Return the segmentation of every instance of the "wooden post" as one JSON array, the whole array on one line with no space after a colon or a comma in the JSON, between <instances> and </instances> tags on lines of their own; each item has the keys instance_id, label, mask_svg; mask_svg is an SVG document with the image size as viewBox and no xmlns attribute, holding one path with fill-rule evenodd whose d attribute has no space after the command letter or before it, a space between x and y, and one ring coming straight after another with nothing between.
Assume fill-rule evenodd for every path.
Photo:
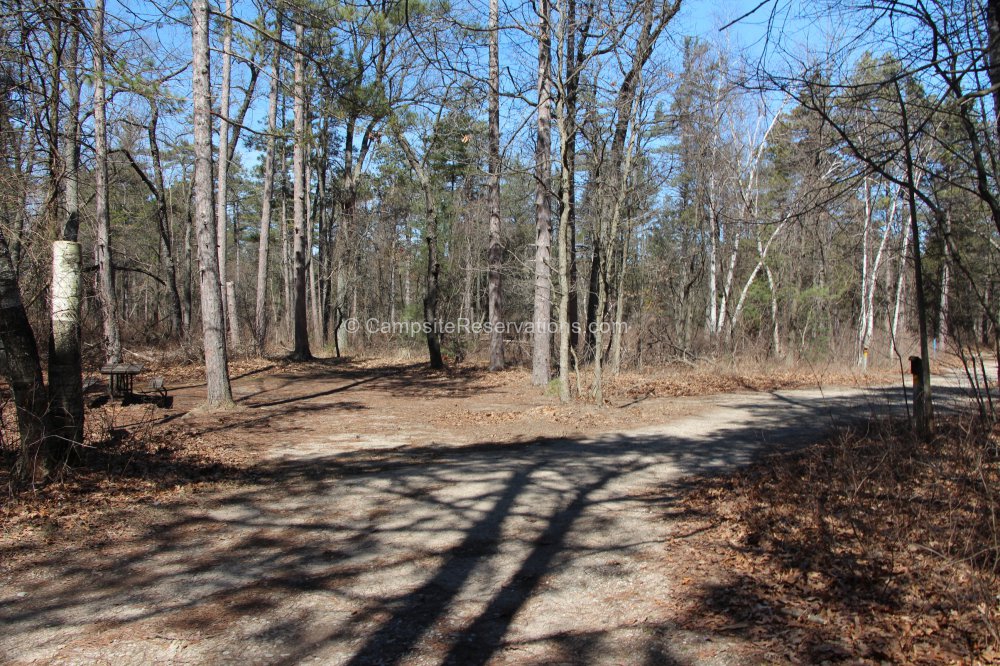
<instances>
[{"instance_id":1,"label":"wooden post","mask_svg":"<svg viewBox=\"0 0 1000 666\"><path fill-rule=\"evenodd\" d=\"M912 399L914 411L914 422L917 430L922 430L926 421L924 391L924 386L922 376L922 359L918 356L910 356L909 359L913 385Z\"/></svg>"}]
</instances>

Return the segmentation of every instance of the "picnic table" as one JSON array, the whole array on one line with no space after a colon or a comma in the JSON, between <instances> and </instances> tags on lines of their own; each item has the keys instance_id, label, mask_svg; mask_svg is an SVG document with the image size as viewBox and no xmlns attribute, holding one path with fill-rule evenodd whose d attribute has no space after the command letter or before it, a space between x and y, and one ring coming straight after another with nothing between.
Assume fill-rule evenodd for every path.
<instances>
[{"instance_id":1,"label":"picnic table","mask_svg":"<svg viewBox=\"0 0 1000 666\"><path fill-rule=\"evenodd\" d=\"M104 365L100 369L100 373L109 376L109 393L112 398L116 398L127 399L133 396L133 385L134 377L144 370L144 365L137 364L117 363Z\"/></svg>"}]
</instances>

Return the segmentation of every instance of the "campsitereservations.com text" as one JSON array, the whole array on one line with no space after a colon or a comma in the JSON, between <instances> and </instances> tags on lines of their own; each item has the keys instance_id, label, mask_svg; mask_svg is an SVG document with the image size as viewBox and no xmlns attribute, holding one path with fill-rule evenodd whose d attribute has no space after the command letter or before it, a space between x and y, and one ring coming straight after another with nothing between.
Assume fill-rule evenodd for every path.
<instances>
[{"instance_id":1,"label":"campsitereservations.com text","mask_svg":"<svg viewBox=\"0 0 1000 666\"><path fill-rule=\"evenodd\" d=\"M495 324L487 321L475 321L465 318L449 321L428 322L424 321L384 321L377 318L370 318L363 321L356 318L345 319L344 325L348 333L355 333L363 331L368 334L407 335L411 336L434 333L441 335L475 335L490 334L495 330L503 334L514 335L532 335L538 327L535 322L499 322ZM622 333L627 332L628 324L624 322L618 324L614 322L592 323L586 326L578 322L566 324L571 333L579 334L586 329L595 334L600 330L604 334L610 335L619 325ZM557 322L549 322L543 326L548 333L555 334L560 331L561 324Z\"/></svg>"}]
</instances>

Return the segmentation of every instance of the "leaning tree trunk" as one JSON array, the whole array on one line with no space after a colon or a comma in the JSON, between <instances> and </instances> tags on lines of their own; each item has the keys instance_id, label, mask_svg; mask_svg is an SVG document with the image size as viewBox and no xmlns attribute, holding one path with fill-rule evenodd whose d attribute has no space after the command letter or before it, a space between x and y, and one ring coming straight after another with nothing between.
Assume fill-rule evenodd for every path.
<instances>
[{"instance_id":1,"label":"leaning tree trunk","mask_svg":"<svg viewBox=\"0 0 1000 666\"><path fill-rule=\"evenodd\" d=\"M109 363L119 362L121 358L121 341L118 327L113 268L110 245L110 231L108 171L108 153L105 106L106 100L104 73L104 0L96 0L93 12L93 43L94 61L93 84L94 106L94 144L96 161L95 176L95 204L96 224L95 257L98 273L98 294L102 312L105 355Z\"/></svg>"},{"instance_id":2,"label":"leaning tree trunk","mask_svg":"<svg viewBox=\"0 0 1000 666\"><path fill-rule=\"evenodd\" d=\"M193 191L194 218L200 264L200 285L207 393L206 407L210 409L228 408L233 405L231 388L228 373L228 361L216 235L213 211L210 75L208 0L192 0L192 52L193 58L192 83L195 167Z\"/></svg>"},{"instance_id":3,"label":"leaning tree trunk","mask_svg":"<svg viewBox=\"0 0 1000 666\"><path fill-rule=\"evenodd\" d=\"M9 247L0 227L0 368L10 383L15 405L21 446L15 473L20 480L34 483L43 481L52 473L51 452L48 444L49 420L48 399L35 338L22 302L15 268Z\"/></svg>"},{"instance_id":4,"label":"leaning tree trunk","mask_svg":"<svg viewBox=\"0 0 1000 666\"><path fill-rule=\"evenodd\" d=\"M904 143L904 153L911 232L913 239L913 261L916 302L921 354L920 365L920 379L922 388L914 405L914 415L916 430L924 437L930 437L934 431L934 423L929 354L929 339L926 301L923 286L922 261L917 217L916 186L907 107L897 81L896 92L900 106Z\"/></svg>"},{"instance_id":5,"label":"leaning tree trunk","mask_svg":"<svg viewBox=\"0 0 1000 666\"><path fill-rule=\"evenodd\" d=\"M172 333L179 336L184 334L181 298L178 285L173 232L164 175L157 137L158 115L158 106L155 100L150 100L151 111L148 132L153 173L159 230L163 253L163 260L171 309L171 323Z\"/></svg>"}]
</instances>

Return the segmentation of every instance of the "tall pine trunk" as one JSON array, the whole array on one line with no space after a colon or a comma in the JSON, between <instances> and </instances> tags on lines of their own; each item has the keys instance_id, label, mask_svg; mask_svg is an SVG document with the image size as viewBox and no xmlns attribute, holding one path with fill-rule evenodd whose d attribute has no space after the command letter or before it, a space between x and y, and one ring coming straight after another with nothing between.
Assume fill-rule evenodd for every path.
<instances>
[{"instance_id":1,"label":"tall pine trunk","mask_svg":"<svg viewBox=\"0 0 1000 666\"><path fill-rule=\"evenodd\" d=\"M551 38L550 31L551 9L549 0L539 0L539 41L537 93L537 134L535 154L535 187L536 246L534 265L534 295L532 357L532 384L537 385L546 385L550 377L551 351L551 337L549 329L551 316L551 285L550 262L551 230L550 180L551 164Z\"/></svg>"},{"instance_id":2,"label":"tall pine trunk","mask_svg":"<svg viewBox=\"0 0 1000 666\"><path fill-rule=\"evenodd\" d=\"M231 388L228 373L228 358L216 234L217 230L213 213L210 73L208 0L192 0L192 82L195 168L193 191L194 215L200 264L200 286L207 394L206 407L210 409L227 408L233 405Z\"/></svg>"},{"instance_id":3,"label":"tall pine trunk","mask_svg":"<svg viewBox=\"0 0 1000 666\"><path fill-rule=\"evenodd\" d=\"M264 163L264 170L256 287L255 322L255 329L257 352L262 355L265 347L267 331L266 306L269 243L274 177L274 165L277 123L277 113L280 67L280 45L275 41L273 48L272 72L268 111L268 137ZM281 33L280 13L277 19L277 35Z\"/></svg>"},{"instance_id":4,"label":"tall pine trunk","mask_svg":"<svg viewBox=\"0 0 1000 666\"><path fill-rule=\"evenodd\" d=\"M294 60L294 139L293 162L293 223L294 313L293 317L294 329L294 347L292 358L299 360L307 360L312 358L309 344L307 320L306 295L306 279L307 249L305 228L306 220L305 143L306 139L305 126L305 62L301 50L304 39L304 26L296 23L295 30L297 48Z\"/></svg>"},{"instance_id":5,"label":"tall pine trunk","mask_svg":"<svg viewBox=\"0 0 1000 666\"><path fill-rule=\"evenodd\" d=\"M220 284L227 287L227 250L228 220L227 216L229 159L230 151L229 122L231 100L232 36L233 32L232 23L233 0L226 0L225 15L223 19L223 38L221 84L219 110L219 139L217 164L216 231ZM223 292L224 316L229 330L231 343L235 349L240 345L238 323L235 317L235 305Z\"/></svg>"},{"instance_id":6,"label":"tall pine trunk","mask_svg":"<svg viewBox=\"0 0 1000 666\"><path fill-rule=\"evenodd\" d=\"M489 243L488 254L489 268L488 291L488 314L491 325L490 342L490 359L489 366L491 370L501 370L505 365L502 328L502 286L501 281L502 259L500 201L500 177L501 165L500 142L499 81L499 0L490 0L489 19L489 175Z\"/></svg>"},{"instance_id":7,"label":"tall pine trunk","mask_svg":"<svg viewBox=\"0 0 1000 666\"><path fill-rule=\"evenodd\" d=\"M184 331L180 291L178 285L173 234L173 226L171 222L170 209L167 202L165 181L157 134L159 108L155 100L151 100L151 115L148 128L148 133L157 207L157 216L161 243L163 250L163 260L167 281L168 295L170 299L171 334L182 335Z\"/></svg>"},{"instance_id":8,"label":"tall pine trunk","mask_svg":"<svg viewBox=\"0 0 1000 666\"><path fill-rule=\"evenodd\" d=\"M93 84L94 107L95 193L96 236L94 249L98 275L98 295L102 315L105 356L108 363L118 363L121 359L121 344L118 323L112 258L110 244L110 232L107 131L106 124L106 97L104 75L104 25L105 21L104 0L96 0L93 12L93 54L94 61Z\"/></svg>"}]
</instances>

